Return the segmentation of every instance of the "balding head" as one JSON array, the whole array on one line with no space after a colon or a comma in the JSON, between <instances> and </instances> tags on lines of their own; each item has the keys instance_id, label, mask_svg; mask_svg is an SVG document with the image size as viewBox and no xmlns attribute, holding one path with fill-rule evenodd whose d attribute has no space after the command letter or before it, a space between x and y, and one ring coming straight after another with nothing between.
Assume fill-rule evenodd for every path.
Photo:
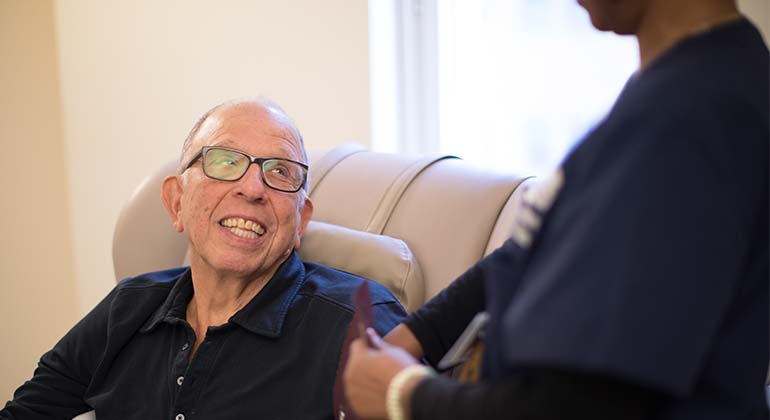
<instances>
[{"instance_id":1,"label":"balding head","mask_svg":"<svg viewBox=\"0 0 770 420\"><path fill-rule=\"evenodd\" d=\"M207 145L206 139L216 132L230 115L242 113L262 114L271 120L273 127L278 127L283 131L279 135L296 143L301 155L301 162L308 164L308 158L302 136L295 123L277 103L265 97L247 97L227 101L216 105L201 116L192 128L185 140L182 149L178 170L180 174L191 158L202 146ZM303 191L307 192L310 184L310 178L309 173Z\"/></svg>"}]
</instances>

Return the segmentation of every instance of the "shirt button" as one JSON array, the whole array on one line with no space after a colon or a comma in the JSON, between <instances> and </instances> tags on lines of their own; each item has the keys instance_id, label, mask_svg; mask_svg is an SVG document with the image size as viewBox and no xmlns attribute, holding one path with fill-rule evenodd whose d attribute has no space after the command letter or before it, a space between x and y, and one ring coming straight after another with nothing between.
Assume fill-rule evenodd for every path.
<instances>
[{"instance_id":1,"label":"shirt button","mask_svg":"<svg viewBox=\"0 0 770 420\"><path fill-rule=\"evenodd\" d=\"M176 383L180 386L181 386L184 380L184 376L179 376L176 381Z\"/></svg>"},{"instance_id":2,"label":"shirt button","mask_svg":"<svg viewBox=\"0 0 770 420\"><path fill-rule=\"evenodd\" d=\"M184 351L188 349L189 347L189 343L185 342L182 347L181 350Z\"/></svg>"},{"instance_id":3,"label":"shirt button","mask_svg":"<svg viewBox=\"0 0 770 420\"><path fill-rule=\"evenodd\" d=\"M175 416L175 420L184 420L185 418L184 414L180 413Z\"/></svg>"}]
</instances>

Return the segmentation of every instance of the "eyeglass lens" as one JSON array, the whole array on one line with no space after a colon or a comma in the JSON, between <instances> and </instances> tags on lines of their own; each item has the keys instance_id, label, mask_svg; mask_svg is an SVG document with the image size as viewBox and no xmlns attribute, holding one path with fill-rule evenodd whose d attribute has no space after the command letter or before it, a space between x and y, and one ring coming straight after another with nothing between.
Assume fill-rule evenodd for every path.
<instances>
[{"instance_id":1,"label":"eyeglass lens","mask_svg":"<svg viewBox=\"0 0 770 420\"><path fill-rule=\"evenodd\" d=\"M237 151L224 149L210 148L204 154L204 163L203 168L206 175L213 178L225 181L233 181L239 179L247 171L251 161L250 157ZM272 188L285 191L295 191L299 189L304 181L304 168L293 162L281 159L267 159L262 161L261 167L262 171L262 178L267 185Z\"/></svg>"}]
</instances>

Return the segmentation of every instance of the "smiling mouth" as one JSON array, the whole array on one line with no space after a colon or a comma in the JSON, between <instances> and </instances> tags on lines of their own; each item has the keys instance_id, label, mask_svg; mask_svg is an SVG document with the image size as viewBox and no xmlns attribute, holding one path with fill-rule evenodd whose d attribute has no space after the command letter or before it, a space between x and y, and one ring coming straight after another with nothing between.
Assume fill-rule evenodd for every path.
<instances>
[{"instance_id":1,"label":"smiling mouth","mask_svg":"<svg viewBox=\"0 0 770 420\"><path fill-rule=\"evenodd\" d=\"M219 224L224 227L237 236L248 239L255 239L261 236L265 233L265 228L256 222L239 218L228 218L221 221Z\"/></svg>"}]
</instances>

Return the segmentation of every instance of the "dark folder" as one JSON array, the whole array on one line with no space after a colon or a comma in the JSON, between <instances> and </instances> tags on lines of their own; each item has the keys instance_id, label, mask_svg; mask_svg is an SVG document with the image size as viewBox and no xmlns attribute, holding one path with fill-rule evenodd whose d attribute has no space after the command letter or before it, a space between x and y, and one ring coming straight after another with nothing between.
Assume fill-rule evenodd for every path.
<instances>
[{"instance_id":1,"label":"dark folder","mask_svg":"<svg viewBox=\"0 0 770 420\"><path fill-rule=\"evenodd\" d=\"M349 348L352 341L359 337L364 337L370 345L366 329L370 327L374 328L371 306L371 297L368 284L365 280L354 292L353 301L355 309L353 318L349 326L347 334L344 341L338 366L333 391L333 398L334 416L335 420L358 420L358 416L353 411L350 407L345 396L343 374L347 363Z\"/></svg>"}]
</instances>

